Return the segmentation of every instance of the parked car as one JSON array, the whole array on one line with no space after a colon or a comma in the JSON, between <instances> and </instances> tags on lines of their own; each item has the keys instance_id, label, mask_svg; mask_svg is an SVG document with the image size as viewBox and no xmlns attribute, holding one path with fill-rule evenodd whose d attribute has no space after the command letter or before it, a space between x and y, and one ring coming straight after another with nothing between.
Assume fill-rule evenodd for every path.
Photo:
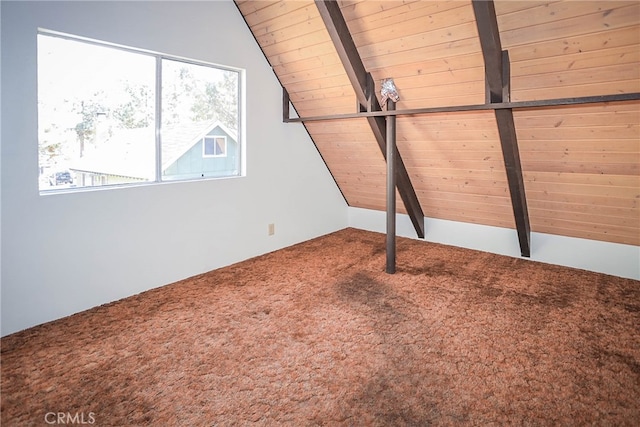
<instances>
[{"instance_id":1,"label":"parked car","mask_svg":"<svg viewBox=\"0 0 640 427\"><path fill-rule=\"evenodd\" d=\"M69 171L65 171L61 172L57 172L53 174L49 177L49 184L51 185L72 184L73 180L71 175Z\"/></svg>"}]
</instances>

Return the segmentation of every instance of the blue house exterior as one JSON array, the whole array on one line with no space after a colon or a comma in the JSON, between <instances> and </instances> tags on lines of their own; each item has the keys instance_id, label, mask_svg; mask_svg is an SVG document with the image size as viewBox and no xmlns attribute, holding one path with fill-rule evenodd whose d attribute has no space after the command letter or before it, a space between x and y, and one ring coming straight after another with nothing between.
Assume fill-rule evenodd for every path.
<instances>
[{"instance_id":1,"label":"blue house exterior","mask_svg":"<svg viewBox=\"0 0 640 427\"><path fill-rule=\"evenodd\" d=\"M204 135L199 136L188 145L185 152L179 153L167 162L168 166L163 168L163 179L169 180L174 179L184 179L202 177L214 177L238 175L240 170L239 152L235 135L219 123L215 123ZM163 159L167 145L163 138ZM171 137L170 132L167 132L166 139Z\"/></svg>"}]
</instances>

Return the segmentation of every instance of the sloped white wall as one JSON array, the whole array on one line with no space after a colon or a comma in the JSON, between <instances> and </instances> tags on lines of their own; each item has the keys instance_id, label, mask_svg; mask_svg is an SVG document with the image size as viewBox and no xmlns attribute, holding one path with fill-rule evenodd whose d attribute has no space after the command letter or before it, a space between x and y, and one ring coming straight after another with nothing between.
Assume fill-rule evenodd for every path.
<instances>
[{"instance_id":1,"label":"sloped white wall","mask_svg":"<svg viewBox=\"0 0 640 427\"><path fill-rule=\"evenodd\" d=\"M640 247L531 232L531 257L526 259L598 272L636 280L640 280ZM520 258L520 250L516 230L490 226L429 218L425 218L425 241L445 244ZM386 212L349 207L349 223L350 227L386 233ZM400 214L397 217L396 234L403 237L418 238L408 215Z\"/></svg>"},{"instance_id":2,"label":"sloped white wall","mask_svg":"<svg viewBox=\"0 0 640 427\"><path fill-rule=\"evenodd\" d=\"M281 88L233 2L1 2L2 99L1 150L2 242L1 331L4 335L146 290L347 227L347 205L302 126L281 123ZM38 27L111 42L246 69L247 95L246 103L247 177L167 184L42 196L38 194L36 54L36 36ZM268 223L275 223L275 236L268 236Z\"/></svg>"}]
</instances>

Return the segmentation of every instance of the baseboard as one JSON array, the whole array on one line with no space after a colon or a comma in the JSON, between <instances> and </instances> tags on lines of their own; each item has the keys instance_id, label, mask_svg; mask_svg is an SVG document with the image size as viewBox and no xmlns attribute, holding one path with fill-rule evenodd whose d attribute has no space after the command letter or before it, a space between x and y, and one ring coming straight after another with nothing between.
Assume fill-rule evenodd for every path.
<instances>
[{"instance_id":1,"label":"baseboard","mask_svg":"<svg viewBox=\"0 0 640 427\"><path fill-rule=\"evenodd\" d=\"M592 240L531 232L531 257L526 259L587 270L631 279L640 280L640 247ZM512 229L430 218L425 218L425 240L432 242L467 248L514 257L521 257L516 231ZM385 233L386 229L386 212L350 207L348 213L350 227ZM396 221L396 234L401 237L418 238L408 215L398 214Z\"/></svg>"}]
</instances>

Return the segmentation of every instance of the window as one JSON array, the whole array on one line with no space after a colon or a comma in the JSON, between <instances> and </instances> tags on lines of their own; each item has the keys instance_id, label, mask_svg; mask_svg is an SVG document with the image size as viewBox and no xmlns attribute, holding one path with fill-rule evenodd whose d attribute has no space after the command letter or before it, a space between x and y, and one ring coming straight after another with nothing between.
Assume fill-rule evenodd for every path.
<instances>
[{"instance_id":1,"label":"window","mask_svg":"<svg viewBox=\"0 0 640 427\"><path fill-rule=\"evenodd\" d=\"M203 157L221 157L226 156L226 145L227 141L225 136L205 136L203 139Z\"/></svg>"},{"instance_id":2,"label":"window","mask_svg":"<svg viewBox=\"0 0 640 427\"><path fill-rule=\"evenodd\" d=\"M39 187L42 192L63 189L234 176L241 175L242 136L241 132L241 71L189 60L46 32L38 34L38 101Z\"/></svg>"}]
</instances>

